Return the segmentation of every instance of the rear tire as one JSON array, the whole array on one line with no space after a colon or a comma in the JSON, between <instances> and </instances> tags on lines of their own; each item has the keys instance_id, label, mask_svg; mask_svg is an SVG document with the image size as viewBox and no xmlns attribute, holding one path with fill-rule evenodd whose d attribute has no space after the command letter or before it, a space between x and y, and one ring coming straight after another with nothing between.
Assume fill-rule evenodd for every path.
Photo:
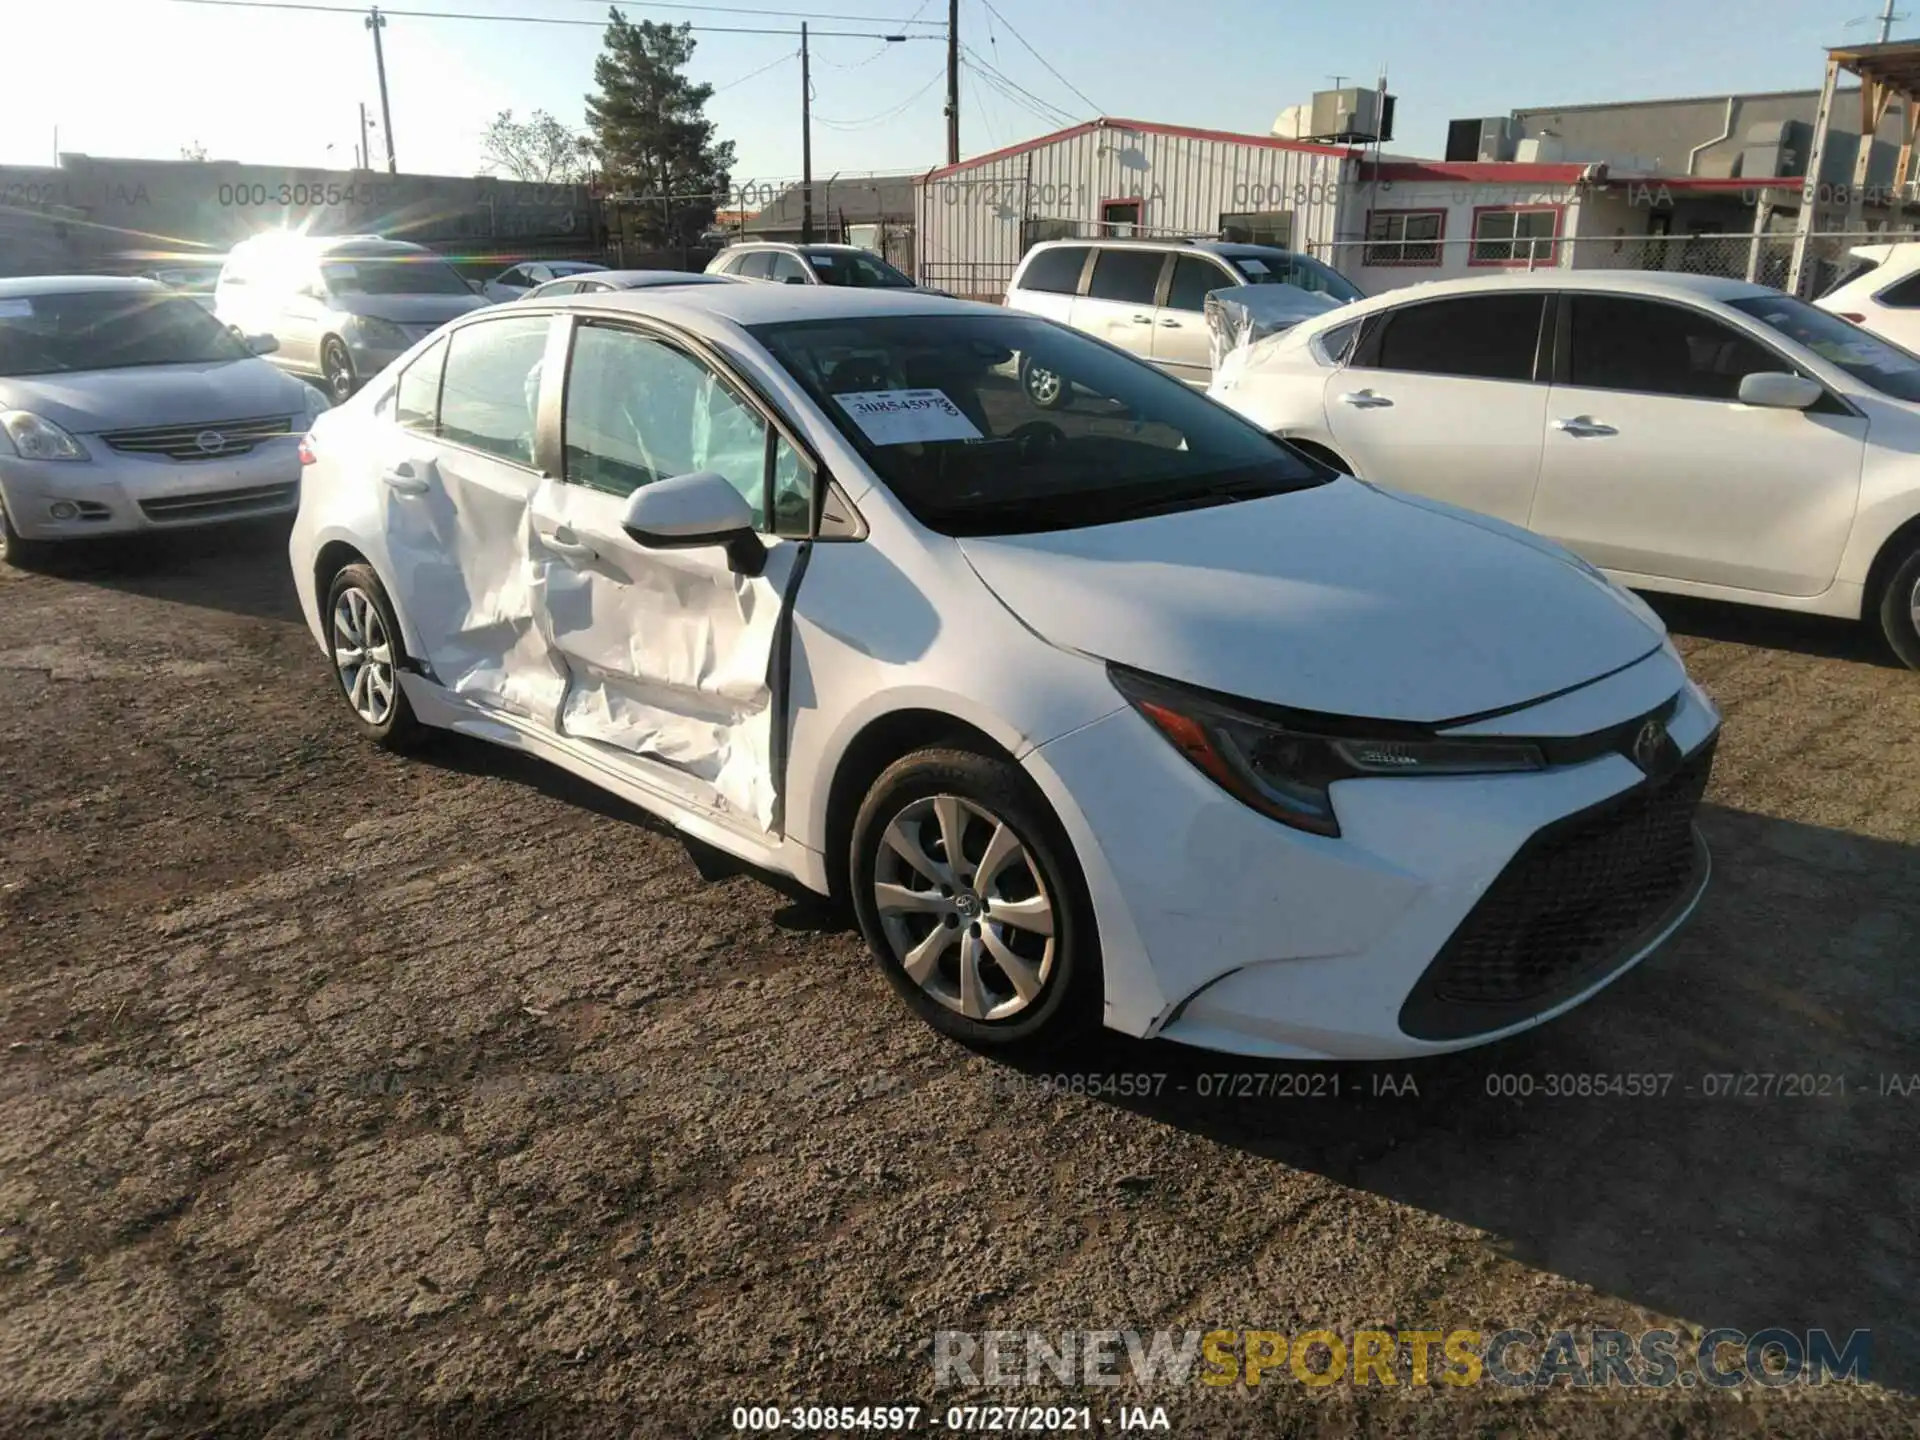
<instances>
[{"instance_id":1,"label":"rear tire","mask_svg":"<svg viewBox=\"0 0 1920 1440\"><path fill-rule=\"evenodd\" d=\"M1095 924L1079 868L1060 824L1027 775L1009 761L957 748L919 750L890 765L873 784L854 824L849 858L850 892L861 930L884 973L910 1007L935 1029L971 1045L1003 1049L1063 1040L1094 1028L1101 1018L1104 990Z\"/></svg>"},{"instance_id":2,"label":"rear tire","mask_svg":"<svg viewBox=\"0 0 1920 1440\"><path fill-rule=\"evenodd\" d=\"M1883 633L1898 658L1910 668L1920 670L1920 545L1914 545L1906 554L1889 577L1880 595L1880 622Z\"/></svg>"},{"instance_id":3,"label":"rear tire","mask_svg":"<svg viewBox=\"0 0 1920 1440\"><path fill-rule=\"evenodd\" d=\"M16 569L24 571L37 571L43 569L51 558L54 546L49 542L24 539L15 531L3 505L0 505L0 560Z\"/></svg>"},{"instance_id":4,"label":"rear tire","mask_svg":"<svg viewBox=\"0 0 1920 1440\"><path fill-rule=\"evenodd\" d=\"M334 336L327 336L321 347L321 366L324 378L323 388L332 404L342 404L352 397L358 385L351 356L343 341Z\"/></svg>"},{"instance_id":5,"label":"rear tire","mask_svg":"<svg viewBox=\"0 0 1920 1440\"><path fill-rule=\"evenodd\" d=\"M415 748L431 733L416 717L399 681L407 661L397 621L386 592L375 572L365 564L351 564L338 571L329 588L324 619L336 681L359 731L378 747L396 752Z\"/></svg>"}]
</instances>

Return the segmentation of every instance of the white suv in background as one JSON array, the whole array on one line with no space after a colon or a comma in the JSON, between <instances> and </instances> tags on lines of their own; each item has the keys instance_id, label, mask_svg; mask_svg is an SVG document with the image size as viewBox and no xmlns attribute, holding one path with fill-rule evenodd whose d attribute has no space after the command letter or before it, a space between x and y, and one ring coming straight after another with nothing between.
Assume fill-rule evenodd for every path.
<instances>
[{"instance_id":1,"label":"white suv in background","mask_svg":"<svg viewBox=\"0 0 1920 1440\"><path fill-rule=\"evenodd\" d=\"M1831 287L1815 303L1819 306L1910 350L1920 348L1920 241L1856 247L1850 251L1848 263Z\"/></svg>"},{"instance_id":2,"label":"white suv in background","mask_svg":"<svg viewBox=\"0 0 1920 1440\"><path fill-rule=\"evenodd\" d=\"M1211 334L1203 311L1207 294L1248 285L1291 284L1311 292L1326 292L1344 303L1363 298L1363 292L1335 270L1310 257L1273 247L1216 241L1093 239L1041 242L1028 251L1014 275L1005 300L1006 307L1066 323L1150 361L1190 384L1203 387L1211 380ZM1060 404L1057 378L1029 367L1024 374L1038 404Z\"/></svg>"}]
</instances>

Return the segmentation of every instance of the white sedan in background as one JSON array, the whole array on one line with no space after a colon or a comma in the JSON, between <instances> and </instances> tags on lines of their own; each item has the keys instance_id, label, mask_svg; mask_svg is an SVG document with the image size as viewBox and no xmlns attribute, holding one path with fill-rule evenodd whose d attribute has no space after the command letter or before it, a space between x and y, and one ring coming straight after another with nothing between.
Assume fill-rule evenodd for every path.
<instances>
[{"instance_id":1,"label":"white sedan in background","mask_svg":"<svg viewBox=\"0 0 1920 1440\"><path fill-rule=\"evenodd\" d=\"M483 284L481 291L485 298L495 303L507 303L520 299L534 288L560 279L588 274L606 269L602 264L578 261L550 261L546 262L527 262L513 266Z\"/></svg>"},{"instance_id":2,"label":"white sedan in background","mask_svg":"<svg viewBox=\"0 0 1920 1440\"><path fill-rule=\"evenodd\" d=\"M1900 658L1920 669L1920 358L1826 311L1765 287L1714 277L1646 272L1552 271L1410 286L1336 311L1230 356L1209 394L1329 466L1370 481L1448 501L1534 531L1564 545L1627 586L1876 622Z\"/></svg>"},{"instance_id":3,"label":"white sedan in background","mask_svg":"<svg viewBox=\"0 0 1920 1440\"><path fill-rule=\"evenodd\" d=\"M1646 606L1558 548L1494 521L1333 476L1154 367L1038 317L907 291L712 283L524 302L458 319L313 427L290 557L302 610L360 733L393 748L445 727L540 756L657 814L706 845L850 903L883 970L911 1007L942 1031L978 1044L1052 1043L1088 1023L1248 1054L1387 1058L1453 1049L1513 1033L1578 1004L1661 944L1695 906L1708 871L1694 822L1720 721ZM1020 383L1014 357L1029 354L1074 386L1067 404L1043 410Z\"/></svg>"}]
</instances>

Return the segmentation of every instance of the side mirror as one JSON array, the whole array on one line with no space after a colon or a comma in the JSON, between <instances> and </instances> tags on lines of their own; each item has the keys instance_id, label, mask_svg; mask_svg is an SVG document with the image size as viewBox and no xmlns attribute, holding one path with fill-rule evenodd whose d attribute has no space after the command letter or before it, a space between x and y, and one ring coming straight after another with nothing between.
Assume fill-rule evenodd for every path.
<instances>
[{"instance_id":1,"label":"side mirror","mask_svg":"<svg viewBox=\"0 0 1920 1440\"><path fill-rule=\"evenodd\" d=\"M746 501L725 477L714 471L698 471L642 486L631 495L622 518L623 529L637 544L650 549L688 549L719 545L726 548L730 568L737 574L757 576L763 571L767 551L753 528L753 515Z\"/></svg>"},{"instance_id":2,"label":"side mirror","mask_svg":"<svg viewBox=\"0 0 1920 1440\"><path fill-rule=\"evenodd\" d=\"M1819 401L1825 391L1820 382L1785 372L1755 372L1743 377L1738 388L1738 400L1744 404L1759 407L1805 410Z\"/></svg>"},{"instance_id":3,"label":"side mirror","mask_svg":"<svg viewBox=\"0 0 1920 1440\"><path fill-rule=\"evenodd\" d=\"M255 356L264 356L277 352L280 347L277 339L273 334L264 333L243 337L243 343Z\"/></svg>"}]
</instances>

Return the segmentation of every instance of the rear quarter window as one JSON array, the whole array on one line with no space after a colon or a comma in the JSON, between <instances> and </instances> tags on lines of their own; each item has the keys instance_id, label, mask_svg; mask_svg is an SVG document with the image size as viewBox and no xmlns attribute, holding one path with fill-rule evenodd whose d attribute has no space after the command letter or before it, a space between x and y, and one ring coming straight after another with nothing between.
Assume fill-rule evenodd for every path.
<instances>
[{"instance_id":1,"label":"rear quarter window","mask_svg":"<svg viewBox=\"0 0 1920 1440\"><path fill-rule=\"evenodd\" d=\"M1030 259L1018 282L1018 288L1047 293L1072 294L1076 292L1087 254L1087 247L1061 247L1037 252Z\"/></svg>"}]
</instances>

